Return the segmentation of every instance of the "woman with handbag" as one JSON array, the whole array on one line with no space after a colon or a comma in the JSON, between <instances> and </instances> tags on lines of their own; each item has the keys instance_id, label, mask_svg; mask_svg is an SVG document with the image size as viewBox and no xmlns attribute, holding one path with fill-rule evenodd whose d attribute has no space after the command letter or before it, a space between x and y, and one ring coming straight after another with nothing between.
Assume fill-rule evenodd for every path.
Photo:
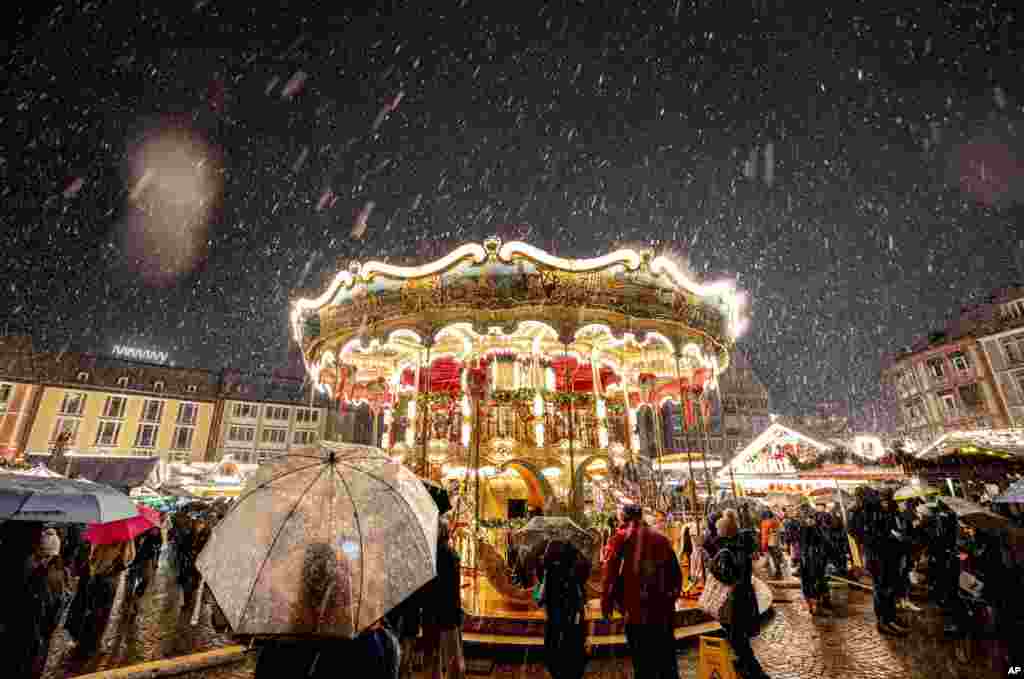
<instances>
[{"instance_id":1,"label":"woman with handbag","mask_svg":"<svg viewBox=\"0 0 1024 679\"><path fill-rule=\"evenodd\" d=\"M765 679L767 676L754 654L749 640L759 633L759 611L752 583L753 557L759 549L754 531L739 530L737 516L733 510L727 510L716 524L717 538L708 550L705 589L700 601L702 608L718 620L735 655L735 667L737 674L745 679Z\"/></svg>"}]
</instances>

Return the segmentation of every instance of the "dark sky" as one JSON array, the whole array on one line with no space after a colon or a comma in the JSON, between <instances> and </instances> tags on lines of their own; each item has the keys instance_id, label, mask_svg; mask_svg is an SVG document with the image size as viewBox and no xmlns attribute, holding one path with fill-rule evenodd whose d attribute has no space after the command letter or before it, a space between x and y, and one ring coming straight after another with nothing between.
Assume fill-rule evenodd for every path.
<instances>
[{"instance_id":1,"label":"dark sky","mask_svg":"<svg viewBox=\"0 0 1024 679\"><path fill-rule=\"evenodd\" d=\"M297 290L319 289L349 259L434 257L463 240L518 235L564 256L591 256L619 243L652 245L688 257L692 270L705 277L736 276L753 301L753 322L742 343L780 412L796 412L824 399L861 402L876 395L880 354L906 344L969 300L1023 277L1022 186L1021 16L1015 2L943 3L939 9L893 10L889 3L674 0L533 3L417 1L356 10L335 2L336 15L295 5L282 12L240 2L32 3L5 47L0 129L1 314L11 332L30 332L41 347L107 350L115 341L131 341L170 350L179 363L269 369L287 351L286 304ZM166 197L196 190L168 149L187 137L207 145L199 171L223 186L202 204L169 206ZM146 147L157 161L153 177L130 165ZM361 239L351 235L361 213L369 215Z\"/></svg>"}]
</instances>

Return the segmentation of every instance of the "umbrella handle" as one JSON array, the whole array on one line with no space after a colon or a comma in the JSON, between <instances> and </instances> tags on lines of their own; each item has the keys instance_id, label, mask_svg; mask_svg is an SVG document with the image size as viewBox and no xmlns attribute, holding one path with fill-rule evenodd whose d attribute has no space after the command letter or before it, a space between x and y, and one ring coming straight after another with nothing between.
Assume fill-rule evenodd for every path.
<instances>
[{"instance_id":1,"label":"umbrella handle","mask_svg":"<svg viewBox=\"0 0 1024 679\"><path fill-rule=\"evenodd\" d=\"M196 626L198 623L202 604L205 585L205 577L201 577L197 591L196 600L192 616L190 622L191 626Z\"/></svg>"}]
</instances>

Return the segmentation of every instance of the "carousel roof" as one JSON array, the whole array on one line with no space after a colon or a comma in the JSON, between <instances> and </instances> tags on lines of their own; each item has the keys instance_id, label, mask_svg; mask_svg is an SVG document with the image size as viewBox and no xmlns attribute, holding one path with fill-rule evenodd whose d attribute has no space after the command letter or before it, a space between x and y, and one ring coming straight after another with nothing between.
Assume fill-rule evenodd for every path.
<instances>
[{"instance_id":1,"label":"carousel roof","mask_svg":"<svg viewBox=\"0 0 1024 679\"><path fill-rule=\"evenodd\" d=\"M694 367L727 367L731 350L745 323L741 310L744 299L730 280L705 285L691 280L670 258L624 249L591 260L556 257L525 243L491 240L461 246L444 257L418 267L401 267L379 262L354 263L339 274L321 296L292 303L291 328L303 351L307 367L314 374L333 362L360 364L361 371L385 373L404 361L419 361L428 346L434 356L448 355L460 360L496 348L519 354L575 354L587 363L597 352L612 365L625 362L654 373L671 375L677 354Z\"/></svg>"}]
</instances>

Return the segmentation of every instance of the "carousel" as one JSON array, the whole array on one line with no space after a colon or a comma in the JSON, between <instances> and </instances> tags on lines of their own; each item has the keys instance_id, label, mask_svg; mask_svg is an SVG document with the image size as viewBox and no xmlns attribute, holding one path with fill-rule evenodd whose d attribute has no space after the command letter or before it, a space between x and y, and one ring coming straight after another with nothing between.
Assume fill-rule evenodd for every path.
<instances>
[{"instance_id":1,"label":"carousel","mask_svg":"<svg viewBox=\"0 0 1024 679\"><path fill-rule=\"evenodd\" d=\"M329 431L327 436L379 446L427 479L449 489L457 545L463 556L468 635L542 638L543 613L531 603L529 580L515 577L518 539L529 517L565 518L588 536L596 564L602 524L620 502L633 501L652 509L667 509L681 477L687 477L695 506L698 485L710 494L713 484L706 453L678 449L676 432L704 433L709 398L743 328L742 297L731 282L695 283L669 258L627 249L592 259L562 259L525 243L491 240L461 246L441 259L413 268L379 262L353 263L316 299L299 299L292 306L291 325L313 384L335 401L343 431ZM620 636L622 622L600 623L595 608L595 636ZM680 618L688 625L701 617L692 604ZM596 596L600 569L596 569L591 594Z\"/></svg>"}]
</instances>

